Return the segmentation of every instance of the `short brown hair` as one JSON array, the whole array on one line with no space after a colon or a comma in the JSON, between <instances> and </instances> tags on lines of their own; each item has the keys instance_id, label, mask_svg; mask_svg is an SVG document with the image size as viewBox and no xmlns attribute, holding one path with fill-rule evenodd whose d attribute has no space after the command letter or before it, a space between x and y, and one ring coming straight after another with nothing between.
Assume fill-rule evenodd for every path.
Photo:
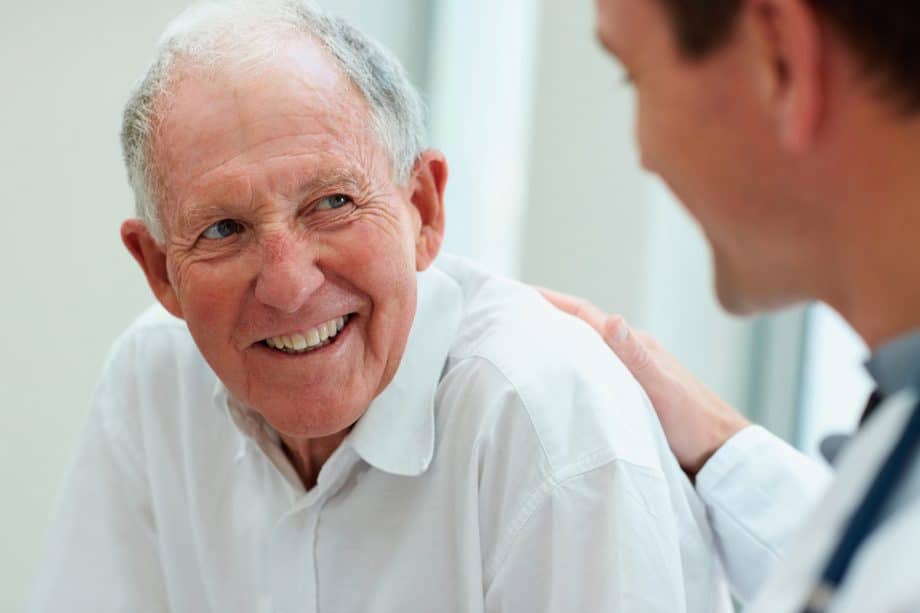
<instances>
[{"instance_id":1,"label":"short brown hair","mask_svg":"<svg viewBox=\"0 0 920 613\"><path fill-rule=\"evenodd\" d=\"M841 34L863 61L867 73L878 73L885 91L903 104L908 111L920 113L920 2L908 0L805 0ZM702 58L728 40L745 0L660 0L670 14L680 48L688 57Z\"/></svg>"}]
</instances>

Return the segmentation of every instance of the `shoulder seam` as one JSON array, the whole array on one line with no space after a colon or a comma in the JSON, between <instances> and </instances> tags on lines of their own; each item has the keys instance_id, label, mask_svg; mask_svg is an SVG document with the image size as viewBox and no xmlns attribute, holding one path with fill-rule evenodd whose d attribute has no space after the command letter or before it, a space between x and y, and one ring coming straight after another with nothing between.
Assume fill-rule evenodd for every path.
<instances>
[{"instance_id":1,"label":"shoulder seam","mask_svg":"<svg viewBox=\"0 0 920 613\"><path fill-rule=\"evenodd\" d=\"M549 498L554 490L561 484L550 476L546 476L543 480L528 497L514 518L504 536L497 541L495 553L490 561L484 564L483 572L487 591L510 555L518 536L542 503Z\"/></svg>"},{"instance_id":2,"label":"shoulder seam","mask_svg":"<svg viewBox=\"0 0 920 613\"><path fill-rule=\"evenodd\" d=\"M520 391L514 383L500 367L491 359L481 354L471 353L471 354L455 357L459 363L478 359L492 367L507 383L510 386L524 411L531 429L543 455L543 458L550 470L546 476L551 479L555 480L549 455L540 436L535 424L529 408L523 396Z\"/></svg>"},{"instance_id":3,"label":"shoulder seam","mask_svg":"<svg viewBox=\"0 0 920 613\"><path fill-rule=\"evenodd\" d=\"M612 457L610 461L578 471L561 479L557 479L549 475L533 490L515 517L505 535L497 544L497 552L488 563L484 564L484 578L490 589L492 583L501 571L509 558L518 538L532 518L544 503L552 497L562 487L594 472L612 467L621 463L640 471L650 473L657 478L664 478L658 473L648 468L634 464L628 461ZM645 512L650 512L647 506Z\"/></svg>"},{"instance_id":4,"label":"shoulder seam","mask_svg":"<svg viewBox=\"0 0 920 613\"><path fill-rule=\"evenodd\" d=\"M462 355L455 355L458 364L470 360L479 360L491 366L504 380L511 387L525 414L539 446L548 470L546 475L555 481L559 482L600 466L599 462L603 464L618 460L641 468L641 466L620 458L611 449L605 448L587 450L572 461L560 466L555 465L546 448L534 421L531 410L524 396L516 385L500 366L487 356L475 352Z\"/></svg>"}]
</instances>

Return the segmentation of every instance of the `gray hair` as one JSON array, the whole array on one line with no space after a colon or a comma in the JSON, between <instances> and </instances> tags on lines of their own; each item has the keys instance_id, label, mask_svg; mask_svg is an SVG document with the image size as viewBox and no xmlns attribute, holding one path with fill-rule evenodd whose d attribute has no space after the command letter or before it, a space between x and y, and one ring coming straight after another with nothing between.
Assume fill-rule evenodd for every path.
<instances>
[{"instance_id":1,"label":"gray hair","mask_svg":"<svg viewBox=\"0 0 920 613\"><path fill-rule=\"evenodd\" d=\"M272 57L281 38L287 35L312 36L324 46L369 104L372 122L377 138L390 155L396 180L404 184L409 178L415 162L424 148L425 135L423 103L400 63L390 52L342 19L319 8L309 0L232 0L225 2L203 2L188 8L168 25L159 42L156 58L131 96L125 108L121 136L124 159L136 202L136 212L156 240L162 242L164 235L157 203L165 195L151 159L152 138L162 118L161 114L170 95L169 88L179 67L191 65L210 68L232 59L243 65L255 65Z\"/></svg>"}]
</instances>

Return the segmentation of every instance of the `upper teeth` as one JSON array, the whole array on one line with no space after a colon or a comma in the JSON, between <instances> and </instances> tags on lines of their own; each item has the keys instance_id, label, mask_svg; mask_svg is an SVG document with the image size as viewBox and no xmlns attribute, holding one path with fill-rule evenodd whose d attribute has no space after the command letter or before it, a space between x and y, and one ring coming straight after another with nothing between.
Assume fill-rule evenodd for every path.
<instances>
[{"instance_id":1,"label":"upper teeth","mask_svg":"<svg viewBox=\"0 0 920 613\"><path fill-rule=\"evenodd\" d=\"M301 351L316 348L337 335L347 321L347 316L331 320L305 332L268 338L266 342L269 346L277 349L293 351Z\"/></svg>"}]
</instances>

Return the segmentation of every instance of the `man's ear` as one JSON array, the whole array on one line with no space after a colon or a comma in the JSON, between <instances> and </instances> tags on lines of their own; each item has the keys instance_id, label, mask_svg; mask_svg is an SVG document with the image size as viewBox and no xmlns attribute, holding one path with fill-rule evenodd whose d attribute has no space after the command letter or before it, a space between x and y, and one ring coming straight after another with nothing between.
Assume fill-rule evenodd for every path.
<instances>
[{"instance_id":1,"label":"man's ear","mask_svg":"<svg viewBox=\"0 0 920 613\"><path fill-rule=\"evenodd\" d=\"M149 285L159 302L175 317L182 318L182 310L177 296L169 278L164 248L155 240L143 222L138 219L129 219L122 224L121 229L122 242L143 270Z\"/></svg>"},{"instance_id":2,"label":"man's ear","mask_svg":"<svg viewBox=\"0 0 920 613\"><path fill-rule=\"evenodd\" d=\"M416 269L422 271L428 268L438 255L444 238L445 228L444 194L448 175L448 168L445 156L438 150L427 150L418 159L413 170L410 199L419 217L420 222L416 238Z\"/></svg>"},{"instance_id":3,"label":"man's ear","mask_svg":"<svg viewBox=\"0 0 920 613\"><path fill-rule=\"evenodd\" d=\"M817 16L805 0L755 0L750 5L751 25L758 43L755 53L759 56L756 61L765 84L766 102L773 110L780 139L784 146L794 152L801 153L811 148L817 138L824 112L826 100L825 65L826 61L822 27Z\"/></svg>"}]
</instances>

